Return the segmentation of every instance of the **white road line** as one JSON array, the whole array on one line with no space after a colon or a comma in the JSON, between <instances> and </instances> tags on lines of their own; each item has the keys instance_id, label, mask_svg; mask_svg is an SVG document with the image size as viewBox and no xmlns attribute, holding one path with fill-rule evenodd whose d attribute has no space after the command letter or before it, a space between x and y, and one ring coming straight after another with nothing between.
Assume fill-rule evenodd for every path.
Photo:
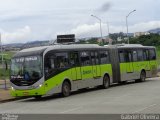
<instances>
[{"instance_id":1,"label":"white road line","mask_svg":"<svg viewBox=\"0 0 160 120\"><path fill-rule=\"evenodd\" d=\"M138 113L142 111L152 107L157 105L158 104L153 104L151 105L150 105L144 108L138 110L133 113Z\"/></svg>"},{"instance_id":2,"label":"white road line","mask_svg":"<svg viewBox=\"0 0 160 120\"><path fill-rule=\"evenodd\" d=\"M81 105L80 107L72 108L74 109L69 109L65 111L59 113L66 113L70 112L83 108Z\"/></svg>"}]
</instances>

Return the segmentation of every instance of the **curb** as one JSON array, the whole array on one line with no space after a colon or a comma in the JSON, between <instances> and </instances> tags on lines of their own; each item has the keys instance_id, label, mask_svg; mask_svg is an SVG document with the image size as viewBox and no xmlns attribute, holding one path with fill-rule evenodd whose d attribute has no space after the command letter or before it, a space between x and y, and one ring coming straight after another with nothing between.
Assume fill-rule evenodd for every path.
<instances>
[{"instance_id":1,"label":"curb","mask_svg":"<svg viewBox=\"0 0 160 120\"><path fill-rule=\"evenodd\" d=\"M17 98L13 98L2 100L0 100L0 104L8 102L16 101L17 100L26 99L28 97L21 97Z\"/></svg>"}]
</instances>

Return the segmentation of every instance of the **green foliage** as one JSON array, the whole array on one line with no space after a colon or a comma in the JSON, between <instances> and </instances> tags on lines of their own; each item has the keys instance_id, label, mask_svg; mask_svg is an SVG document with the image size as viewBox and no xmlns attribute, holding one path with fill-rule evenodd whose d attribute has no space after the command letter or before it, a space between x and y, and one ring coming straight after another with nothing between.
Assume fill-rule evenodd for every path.
<instances>
[{"instance_id":1,"label":"green foliage","mask_svg":"<svg viewBox=\"0 0 160 120\"><path fill-rule=\"evenodd\" d=\"M133 44L141 44L147 46L160 46L160 35L158 34L152 34L148 35L143 35L139 37L135 38L130 38L130 43Z\"/></svg>"},{"instance_id":2,"label":"green foliage","mask_svg":"<svg viewBox=\"0 0 160 120\"><path fill-rule=\"evenodd\" d=\"M10 70L9 65L10 65L10 61L12 57L12 56L16 53L11 51L7 51L2 53L7 55L4 56L4 61L7 62L8 67L7 71L6 69L3 64L3 67L2 65L1 62L2 64L1 59L1 55L0 58L0 79L9 79L9 74Z\"/></svg>"},{"instance_id":3,"label":"green foliage","mask_svg":"<svg viewBox=\"0 0 160 120\"><path fill-rule=\"evenodd\" d=\"M0 80L5 79L9 79L9 77L10 69L6 70L5 68L0 68Z\"/></svg>"},{"instance_id":4,"label":"green foliage","mask_svg":"<svg viewBox=\"0 0 160 120\"><path fill-rule=\"evenodd\" d=\"M158 46L157 49L157 58L158 66L160 66L160 46Z\"/></svg>"}]
</instances>

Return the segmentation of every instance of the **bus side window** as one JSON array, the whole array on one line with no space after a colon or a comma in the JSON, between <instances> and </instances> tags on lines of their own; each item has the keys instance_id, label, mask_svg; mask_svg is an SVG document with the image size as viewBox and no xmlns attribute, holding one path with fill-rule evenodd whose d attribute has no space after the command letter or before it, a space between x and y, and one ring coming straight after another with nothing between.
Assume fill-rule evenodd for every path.
<instances>
[{"instance_id":1,"label":"bus side window","mask_svg":"<svg viewBox=\"0 0 160 120\"><path fill-rule=\"evenodd\" d=\"M105 64L110 63L110 60L108 51L100 51L99 55L100 53L100 60L101 64Z\"/></svg>"},{"instance_id":2,"label":"bus side window","mask_svg":"<svg viewBox=\"0 0 160 120\"><path fill-rule=\"evenodd\" d=\"M99 64L99 59L98 52L96 51L92 51L91 53L91 57L92 65L96 65Z\"/></svg>"},{"instance_id":3,"label":"bus side window","mask_svg":"<svg viewBox=\"0 0 160 120\"><path fill-rule=\"evenodd\" d=\"M67 52L58 52L60 53L55 53L56 57L56 61L58 62L56 62L57 68L68 68L69 66L69 57Z\"/></svg>"},{"instance_id":4,"label":"bus side window","mask_svg":"<svg viewBox=\"0 0 160 120\"><path fill-rule=\"evenodd\" d=\"M55 56L51 54L47 54L45 58L45 64L44 69L45 67L45 72L46 76L47 76L52 73L52 72L55 67L54 62L54 58Z\"/></svg>"},{"instance_id":5,"label":"bus side window","mask_svg":"<svg viewBox=\"0 0 160 120\"><path fill-rule=\"evenodd\" d=\"M80 62L79 64L79 56L78 52L73 52L69 53L70 58L70 62L71 66L79 66Z\"/></svg>"},{"instance_id":6,"label":"bus side window","mask_svg":"<svg viewBox=\"0 0 160 120\"><path fill-rule=\"evenodd\" d=\"M149 59L152 60L156 60L156 54L154 49L150 49L152 50L149 50Z\"/></svg>"},{"instance_id":7,"label":"bus side window","mask_svg":"<svg viewBox=\"0 0 160 120\"><path fill-rule=\"evenodd\" d=\"M93 52L95 51L91 52L91 57L92 65L95 65L96 64L95 57L95 52Z\"/></svg>"},{"instance_id":8,"label":"bus side window","mask_svg":"<svg viewBox=\"0 0 160 120\"><path fill-rule=\"evenodd\" d=\"M125 51L125 56L126 62L132 62L132 54L130 50L126 50L128 51Z\"/></svg>"},{"instance_id":9,"label":"bus side window","mask_svg":"<svg viewBox=\"0 0 160 120\"><path fill-rule=\"evenodd\" d=\"M133 62L139 61L138 60L137 55L137 51L135 50L133 50L132 53L133 58Z\"/></svg>"},{"instance_id":10,"label":"bus side window","mask_svg":"<svg viewBox=\"0 0 160 120\"><path fill-rule=\"evenodd\" d=\"M80 53L81 65L84 66L91 65L90 56L90 52L82 52Z\"/></svg>"},{"instance_id":11,"label":"bus side window","mask_svg":"<svg viewBox=\"0 0 160 120\"><path fill-rule=\"evenodd\" d=\"M136 51L138 52L138 61L143 61L143 51L141 50Z\"/></svg>"},{"instance_id":12,"label":"bus side window","mask_svg":"<svg viewBox=\"0 0 160 120\"><path fill-rule=\"evenodd\" d=\"M125 62L124 51L120 50L119 53L119 60L121 63Z\"/></svg>"},{"instance_id":13,"label":"bus side window","mask_svg":"<svg viewBox=\"0 0 160 120\"><path fill-rule=\"evenodd\" d=\"M143 50L143 57L145 61L148 60L148 51L147 50Z\"/></svg>"}]
</instances>

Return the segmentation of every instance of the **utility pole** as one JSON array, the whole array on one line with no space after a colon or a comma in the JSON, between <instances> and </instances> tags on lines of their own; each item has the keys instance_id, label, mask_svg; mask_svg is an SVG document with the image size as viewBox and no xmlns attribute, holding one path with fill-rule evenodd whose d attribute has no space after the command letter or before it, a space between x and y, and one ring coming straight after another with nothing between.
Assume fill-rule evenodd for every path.
<instances>
[{"instance_id":1,"label":"utility pole","mask_svg":"<svg viewBox=\"0 0 160 120\"><path fill-rule=\"evenodd\" d=\"M100 32L102 44L104 45L104 42L102 32L102 25L101 24L102 20L98 17L94 15L90 15L93 17L97 19L98 21L99 19L100 25Z\"/></svg>"},{"instance_id":2,"label":"utility pole","mask_svg":"<svg viewBox=\"0 0 160 120\"><path fill-rule=\"evenodd\" d=\"M2 40L2 36L0 32L0 40L1 52L1 62L2 70L4 68L3 61L3 51ZM4 86L5 86L4 89L6 90L7 89L7 85L5 75L4 77L5 73L5 70L3 70L3 74L2 75L4 78L4 83L5 81Z\"/></svg>"},{"instance_id":3,"label":"utility pole","mask_svg":"<svg viewBox=\"0 0 160 120\"><path fill-rule=\"evenodd\" d=\"M129 13L126 17L126 22L127 34L128 43L129 45L129 41L128 30L128 20L127 20L130 14L136 11L137 10L134 10L130 12Z\"/></svg>"},{"instance_id":4,"label":"utility pole","mask_svg":"<svg viewBox=\"0 0 160 120\"><path fill-rule=\"evenodd\" d=\"M0 34L0 43L1 51L0 56L1 54L1 65L3 69L3 52L2 43L1 36L1 32Z\"/></svg>"},{"instance_id":5,"label":"utility pole","mask_svg":"<svg viewBox=\"0 0 160 120\"><path fill-rule=\"evenodd\" d=\"M3 60L2 49L2 45L1 36L1 32L0 34L0 40L1 52L1 65Z\"/></svg>"}]
</instances>

